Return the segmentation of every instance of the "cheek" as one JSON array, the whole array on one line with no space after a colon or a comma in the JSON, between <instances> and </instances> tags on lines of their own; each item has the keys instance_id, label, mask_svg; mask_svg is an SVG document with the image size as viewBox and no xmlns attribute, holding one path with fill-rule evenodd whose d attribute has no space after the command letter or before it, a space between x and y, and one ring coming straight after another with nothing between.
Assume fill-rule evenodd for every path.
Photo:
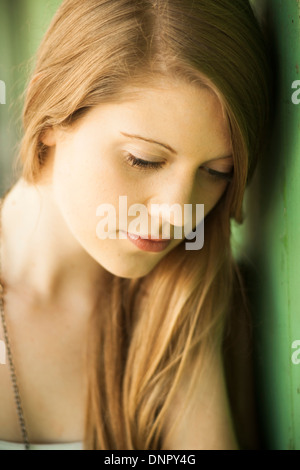
<instances>
[{"instance_id":1,"label":"cheek","mask_svg":"<svg viewBox=\"0 0 300 470\"><path fill-rule=\"evenodd\" d=\"M219 184L215 184L215 186L209 189L206 193L204 199L204 212L206 216L211 210L212 210L222 197L224 194L226 190L228 183L226 182L222 182Z\"/></svg>"},{"instance_id":2,"label":"cheek","mask_svg":"<svg viewBox=\"0 0 300 470\"><path fill-rule=\"evenodd\" d=\"M57 146L53 171L53 190L55 199L61 213L68 227L74 236L82 242L90 243L94 240L99 219L96 214L98 207L102 204L109 204L115 207L118 224L119 216L119 196L127 196L128 207L133 203L139 202L140 192L138 186L134 185L126 172L116 160L115 155L109 149L97 147L96 153L93 146L89 145L84 147L79 139L75 139L73 143Z\"/></svg>"},{"instance_id":3,"label":"cheek","mask_svg":"<svg viewBox=\"0 0 300 470\"><path fill-rule=\"evenodd\" d=\"M56 149L52 183L54 197L57 205L67 225L73 236L82 242L85 240L93 240L96 234L96 210L98 206L104 200L111 203L112 196L106 183L106 179L103 176L105 169L102 162L94 158L88 146L84 152L82 147L75 142L67 145L60 145Z\"/></svg>"},{"instance_id":4,"label":"cheek","mask_svg":"<svg viewBox=\"0 0 300 470\"><path fill-rule=\"evenodd\" d=\"M53 190L58 204L66 209L67 207L71 210L79 209L82 204L88 209L94 201L95 204L100 194L98 180L98 168L92 171L89 165L83 157L79 163L76 157L76 152L72 152L70 148L65 152L57 152L56 157L56 161L54 166L53 181Z\"/></svg>"},{"instance_id":5,"label":"cheek","mask_svg":"<svg viewBox=\"0 0 300 470\"><path fill-rule=\"evenodd\" d=\"M138 187L132 180L122 166L121 158L116 153L112 144L100 141L93 135L87 135L83 133L75 135L74 139L58 148L57 157L55 160L55 166L56 180L62 188L62 191L67 195L76 192L76 198L84 198L88 204L89 200L95 201L95 205L102 203L112 203L120 195L133 196L133 200L138 194Z\"/></svg>"},{"instance_id":6,"label":"cheek","mask_svg":"<svg viewBox=\"0 0 300 470\"><path fill-rule=\"evenodd\" d=\"M106 158L101 157L101 150L91 143L87 135L86 139L76 135L74 139L57 147L56 151L54 168L53 183L56 194L63 204L64 200L76 208L78 204L83 204L88 209L94 206L95 211L97 206L104 198L108 200L112 198L111 183L113 175L109 174Z\"/></svg>"}]
</instances>

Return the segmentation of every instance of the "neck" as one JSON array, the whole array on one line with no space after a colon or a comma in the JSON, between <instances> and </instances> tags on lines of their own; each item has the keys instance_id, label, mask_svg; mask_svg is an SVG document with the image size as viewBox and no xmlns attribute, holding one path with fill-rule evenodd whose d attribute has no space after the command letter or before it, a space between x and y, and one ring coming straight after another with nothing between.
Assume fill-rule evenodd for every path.
<instances>
[{"instance_id":1,"label":"neck","mask_svg":"<svg viewBox=\"0 0 300 470\"><path fill-rule=\"evenodd\" d=\"M50 185L30 185L21 178L8 194L5 199L2 212L2 230L3 242L2 265L2 276L7 286L17 291L34 293L35 299L40 303L51 304L55 303L68 302L71 297L75 303L86 298L91 305L96 298L97 287L104 270L83 248L74 237L65 222L53 198Z\"/></svg>"}]
</instances>

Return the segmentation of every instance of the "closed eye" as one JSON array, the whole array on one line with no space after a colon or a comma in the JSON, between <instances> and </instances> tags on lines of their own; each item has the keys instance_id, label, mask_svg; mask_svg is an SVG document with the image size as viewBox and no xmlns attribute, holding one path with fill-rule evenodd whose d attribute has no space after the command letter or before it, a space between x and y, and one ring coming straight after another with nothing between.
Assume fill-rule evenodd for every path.
<instances>
[{"instance_id":1,"label":"closed eye","mask_svg":"<svg viewBox=\"0 0 300 470\"><path fill-rule=\"evenodd\" d=\"M136 157L129 153L126 158L127 162L133 167L137 167L141 169L150 170L157 170L161 169L165 164L161 162L153 162L141 159ZM199 168L203 170L213 179L222 179L227 181L231 181L233 177L233 169L229 172L221 172L208 167L209 166L202 166Z\"/></svg>"},{"instance_id":2,"label":"closed eye","mask_svg":"<svg viewBox=\"0 0 300 470\"><path fill-rule=\"evenodd\" d=\"M223 179L227 181L232 181L233 177L233 169L229 172L221 172L205 166L200 167L209 173L208 174L217 178Z\"/></svg>"},{"instance_id":3,"label":"closed eye","mask_svg":"<svg viewBox=\"0 0 300 470\"><path fill-rule=\"evenodd\" d=\"M146 169L154 169L158 170L163 167L164 163L156 162L152 162L145 160L140 159L135 157L131 154L128 154L127 158L126 159L129 163L130 165L134 167L138 167Z\"/></svg>"}]
</instances>

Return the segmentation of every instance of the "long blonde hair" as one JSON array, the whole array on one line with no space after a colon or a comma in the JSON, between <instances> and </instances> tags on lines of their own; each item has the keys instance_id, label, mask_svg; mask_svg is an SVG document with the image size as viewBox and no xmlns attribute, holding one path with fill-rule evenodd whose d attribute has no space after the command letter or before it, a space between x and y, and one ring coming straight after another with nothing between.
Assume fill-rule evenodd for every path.
<instances>
[{"instance_id":1,"label":"long blonde hair","mask_svg":"<svg viewBox=\"0 0 300 470\"><path fill-rule=\"evenodd\" d=\"M183 242L171 252L146 276L135 280L120 278L107 272L99 291L99 303L91 318L87 359L88 396L87 400L85 449L160 449L162 445L162 430L168 408L187 370L192 373L189 377L190 391L211 349L219 347L232 304L234 290L237 285L237 268L232 256L230 244L230 218L242 222L242 202L245 189L263 148L269 109L269 81L268 56L261 31L247 0L64 0L52 21L39 49L33 79L28 87L23 117L24 135L20 149L20 160L23 166L23 177L29 182L36 182L47 155L47 147L41 142L43 133L53 126L71 126L94 106L119 99L126 84L148 82L159 75L176 77L211 88L218 96L226 113L231 133L234 161L234 177L221 199L205 220L205 245L201 251L185 251ZM178 412L185 410L183 402Z\"/></svg>"}]
</instances>

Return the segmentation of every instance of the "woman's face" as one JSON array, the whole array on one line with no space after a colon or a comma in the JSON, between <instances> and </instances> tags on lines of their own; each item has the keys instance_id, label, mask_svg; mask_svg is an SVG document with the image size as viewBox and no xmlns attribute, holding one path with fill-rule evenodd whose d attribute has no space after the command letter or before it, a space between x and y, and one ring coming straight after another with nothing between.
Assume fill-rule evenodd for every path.
<instances>
[{"instance_id":1,"label":"woman's face","mask_svg":"<svg viewBox=\"0 0 300 470\"><path fill-rule=\"evenodd\" d=\"M172 239L167 248L160 250L158 241L151 244L159 249L151 252L148 245L143 249L128 238L119 238L122 231L140 235L151 236L151 223L158 223L161 238L164 225L170 225L170 235L174 237L174 225L183 227L187 220L165 210L160 214L150 206L156 204L167 204L167 208L178 203L184 215L184 204L191 204L195 210L196 204L204 204L205 215L210 212L222 195L228 183L228 176L233 170L232 151L228 127L219 101L214 94L206 89L179 82L165 80L156 87L132 89L128 99L121 100L117 103L102 104L94 108L73 127L65 131L54 129L45 136L44 142L52 148L49 155L48 166L51 170L51 181L54 198L72 234L87 252L107 270L115 275L127 278L137 278L147 274L172 250L185 239L184 231L181 239ZM99 239L99 221L108 220L107 214L101 218L99 207L109 203L115 210L115 227L105 227L111 238ZM126 196L127 208L137 203L144 206L147 216L137 228L131 225L140 213L133 215L119 210L120 196ZM141 166L135 159L151 162L150 166ZM193 228L196 221L193 217Z\"/></svg>"}]
</instances>

